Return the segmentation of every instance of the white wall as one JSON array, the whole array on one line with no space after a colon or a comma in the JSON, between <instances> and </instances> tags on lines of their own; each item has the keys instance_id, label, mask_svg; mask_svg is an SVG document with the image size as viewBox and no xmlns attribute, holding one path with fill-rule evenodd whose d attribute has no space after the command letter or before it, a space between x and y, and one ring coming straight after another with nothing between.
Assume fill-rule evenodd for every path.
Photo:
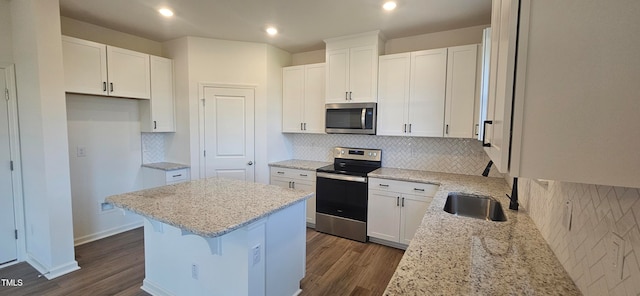
<instances>
[{"instance_id":1,"label":"white wall","mask_svg":"<svg viewBox=\"0 0 640 296\"><path fill-rule=\"evenodd\" d=\"M323 48L322 50L318 50L306 52L292 54L292 65L301 65L317 63L321 63L325 62L326 58L326 52Z\"/></svg>"},{"instance_id":2,"label":"white wall","mask_svg":"<svg viewBox=\"0 0 640 296\"><path fill-rule=\"evenodd\" d=\"M267 94L267 45L258 43L232 41L193 37L186 37L164 43L167 56L173 59L175 67L180 74L176 74L176 94L178 98L176 104L182 106L177 109L177 126L183 125L175 134L169 137L175 145L188 145L189 152L182 147L166 146L167 159L175 159L183 162L187 157L191 166L192 179L200 179L199 107L199 83L241 84L248 85L255 85L256 143L255 141L256 152L255 156L256 172L255 178L256 182L268 183L268 163L267 142L269 137L267 128L270 118L267 114L268 99ZM287 54L277 50L276 57ZM275 58L273 63L280 63L281 58Z\"/></svg>"},{"instance_id":3,"label":"white wall","mask_svg":"<svg viewBox=\"0 0 640 296\"><path fill-rule=\"evenodd\" d=\"M282 133L282 88L283 84L282 77L282 67L291 65L291 55L287 52L269 45L267 45L267 67L266 71L267 81L267 97L265 109L266 121L267 123L265 132L267 147L266 151L267 163L290 159L293 154L291 141ZM265 166L260 166L260 176L269 175L269 168ZM264 183L269 183L267 179Z\"/></svg>"},{"instance_id":4,"label":"white wall","mask_svg":"<svg viewBox=\"0 0 640 296\"><path fill-rule=\"evenodd\" d=\"M67 135L61 36L58 1L19 0L10 2L11 14L12 41L16 70L23 177L25 217L27 229L26 234L27 260L49 279L77 269L77 263L74 257L70 181Z\"/></svg>"},{"instance_id":5,"label":"white wall","mask_svg":"<svg viewBox=\"0 0 640 296\"><path fill-rule=\"evenodd\" d=\"M12 34L10 8L8 1L2 0L0 3L0 64L10 64L13 62L12 47Z\"/></svg>"},{"instance_id":6,"label":"white wall","mask_svg":"<svg viewBox=\"0 0 640 296\"><path fill-rule=\"evenodd\" d=\"M87 242L143 225L140 217L129 213L125 215L118 209L107 212L100 211L100 204L108 196L142 189L141 162L141 145L138 100L67 94L67 118L69 138L69 150L74 226L74 235L76 244ZM84 147L87 155L81 158L77 154L77 147Z\"/></svg>"},{"instance_id":7,"label":"white wall","mask_svg":"<svg viewBox=\"0 0 640 296\"><path fill-rule=\"evenodd\" d=\"M159 56L162 56L162 46L159 42L129 34L102 27L66 17L61 17L61 22L62 34L69 36L92 41L118 47Z\"/></svg>"}]
</instances>

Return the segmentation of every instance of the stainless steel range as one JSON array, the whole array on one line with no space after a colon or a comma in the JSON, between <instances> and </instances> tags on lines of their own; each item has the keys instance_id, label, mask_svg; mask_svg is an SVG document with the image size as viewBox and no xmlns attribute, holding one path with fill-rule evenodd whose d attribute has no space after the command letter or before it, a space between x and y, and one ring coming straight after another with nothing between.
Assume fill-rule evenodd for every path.
<instances>
[{"instance_id":1,"label":"stainless steel range","mask_svg":"<svg viewBox=\"0 0 640 296\"><path fill-rule=\"evenodd\" d=\"M381 150L337 147L334 150L334 164L317 169L316 196L316 230L322 232L347 238L363 242L367 242L367 223L368 185L367 174L381 167Z\"/></svg>"}]
</instances>

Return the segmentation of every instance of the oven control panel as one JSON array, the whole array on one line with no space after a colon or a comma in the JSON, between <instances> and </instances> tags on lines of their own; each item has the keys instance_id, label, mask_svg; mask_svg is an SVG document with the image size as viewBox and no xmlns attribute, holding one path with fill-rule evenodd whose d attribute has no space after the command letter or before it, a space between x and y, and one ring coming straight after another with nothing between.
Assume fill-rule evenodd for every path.
<instances>
[{"instance_id":1,"label":"oven control panel","mask_svg":"<svg viewBox=\"0 0 640 296\"><path fill-rule=\"evenodd\" d=\"M361 160L376 161L381 161L381 149L368 149L358 148L338 147L334 147L334 158L347 159Z\"/></svg>"}]
</instances>

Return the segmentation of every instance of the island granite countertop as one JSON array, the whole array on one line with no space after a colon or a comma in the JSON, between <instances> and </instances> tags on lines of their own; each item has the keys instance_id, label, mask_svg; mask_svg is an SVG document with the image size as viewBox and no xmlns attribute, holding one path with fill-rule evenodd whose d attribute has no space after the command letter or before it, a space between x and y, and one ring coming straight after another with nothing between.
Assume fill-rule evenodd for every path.
<instances>
[{"instance_id":1,"label":"island granite countertop","mask_svg":"<svg viewBox=\"0 0 640 296\"><path fill-rule=\"evenodd\" d=\"M155 163L150 163L142 164L142 167L144 167L161 170L167 171L180 170L178 169L190 168L190 166L188 165L176 163L168 162L159 162Z\"/></svg>"},{"instance_id":2,"label":"island granite countertop","mask_svg":"<svg viewBox=\"0 0 640 296\"><path fill-rule=\"evenodd\" d=\"M382 168L370 173L368 177L436 184L440 186L417 231L400 262L383 295L577 295L581 294L569 276L553 253L529 216L523 211L516 212L508 209L509 200L505 196L510 190L504 179L389 168ZM442 210L449 192L460 192L491 196L500 201L507 217L507 222L495 222L453 215Z\"/></svg>"},{"instance_id":3,"label":"island granite countertop","mask_svg":"<svg viewBox=\"0 0 640 296\"><path fill-rule=\"evenodd\" d=\"M283 188L271 185L227 179L209 178L128 193L108 197L106 201L116 206L155 220L177 227L204 237L215 237L220 236L242 227L287 207L310 198L314 194L302 190Z\"/></svg>"}]
</instances>

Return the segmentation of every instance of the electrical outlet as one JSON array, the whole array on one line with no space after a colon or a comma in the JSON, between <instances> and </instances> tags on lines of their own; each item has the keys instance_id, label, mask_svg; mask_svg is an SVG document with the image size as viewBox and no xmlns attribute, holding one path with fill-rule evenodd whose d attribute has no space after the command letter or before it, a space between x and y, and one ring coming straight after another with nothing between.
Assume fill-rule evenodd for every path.
<instances>
[{"instance_id":1,"label":"electrical outlet","mask_svg":"<svg viewBox=\"0 0 640 296\"><path fill-rule=\"evenodd\" d=\"M260 263L261 257L261 245L259 244L250 249L252 250L252 265L254 266Z\"/></svg>"},{"instance_id":2,"label":"electrical outlet","mask_svg":"<svg viewBox=\"0 0 640 296\"><path fill-rule=\"evenodd\" d=\"M194 263L191 267L192 278L197 280L199 276L199 269L198 265Z\"/></svg>"},{"instance_id":3,"label":"electrical outlet","mask_svg":"<svg viewBox=\"0 0 640 296\"><path fill-rule=\"evenodd\" d=\"M77 157L86 157L87 155L87 151L85 146L84 146L79 145L76 147Z\"/></svg>"},{"instance_id":4,"label":"electrical outlet","mask_svg":"<svg viewBox=\"0 0 640 296\"><path fill-rule=\"evenodd\" d=\"M611 244L609 253L611 262L611 270L615 275L618 279L622 279L623 275L624 253L624 242L623 238L616 234L612 232L611 235Z\"/></svg>"}]
</instances>

